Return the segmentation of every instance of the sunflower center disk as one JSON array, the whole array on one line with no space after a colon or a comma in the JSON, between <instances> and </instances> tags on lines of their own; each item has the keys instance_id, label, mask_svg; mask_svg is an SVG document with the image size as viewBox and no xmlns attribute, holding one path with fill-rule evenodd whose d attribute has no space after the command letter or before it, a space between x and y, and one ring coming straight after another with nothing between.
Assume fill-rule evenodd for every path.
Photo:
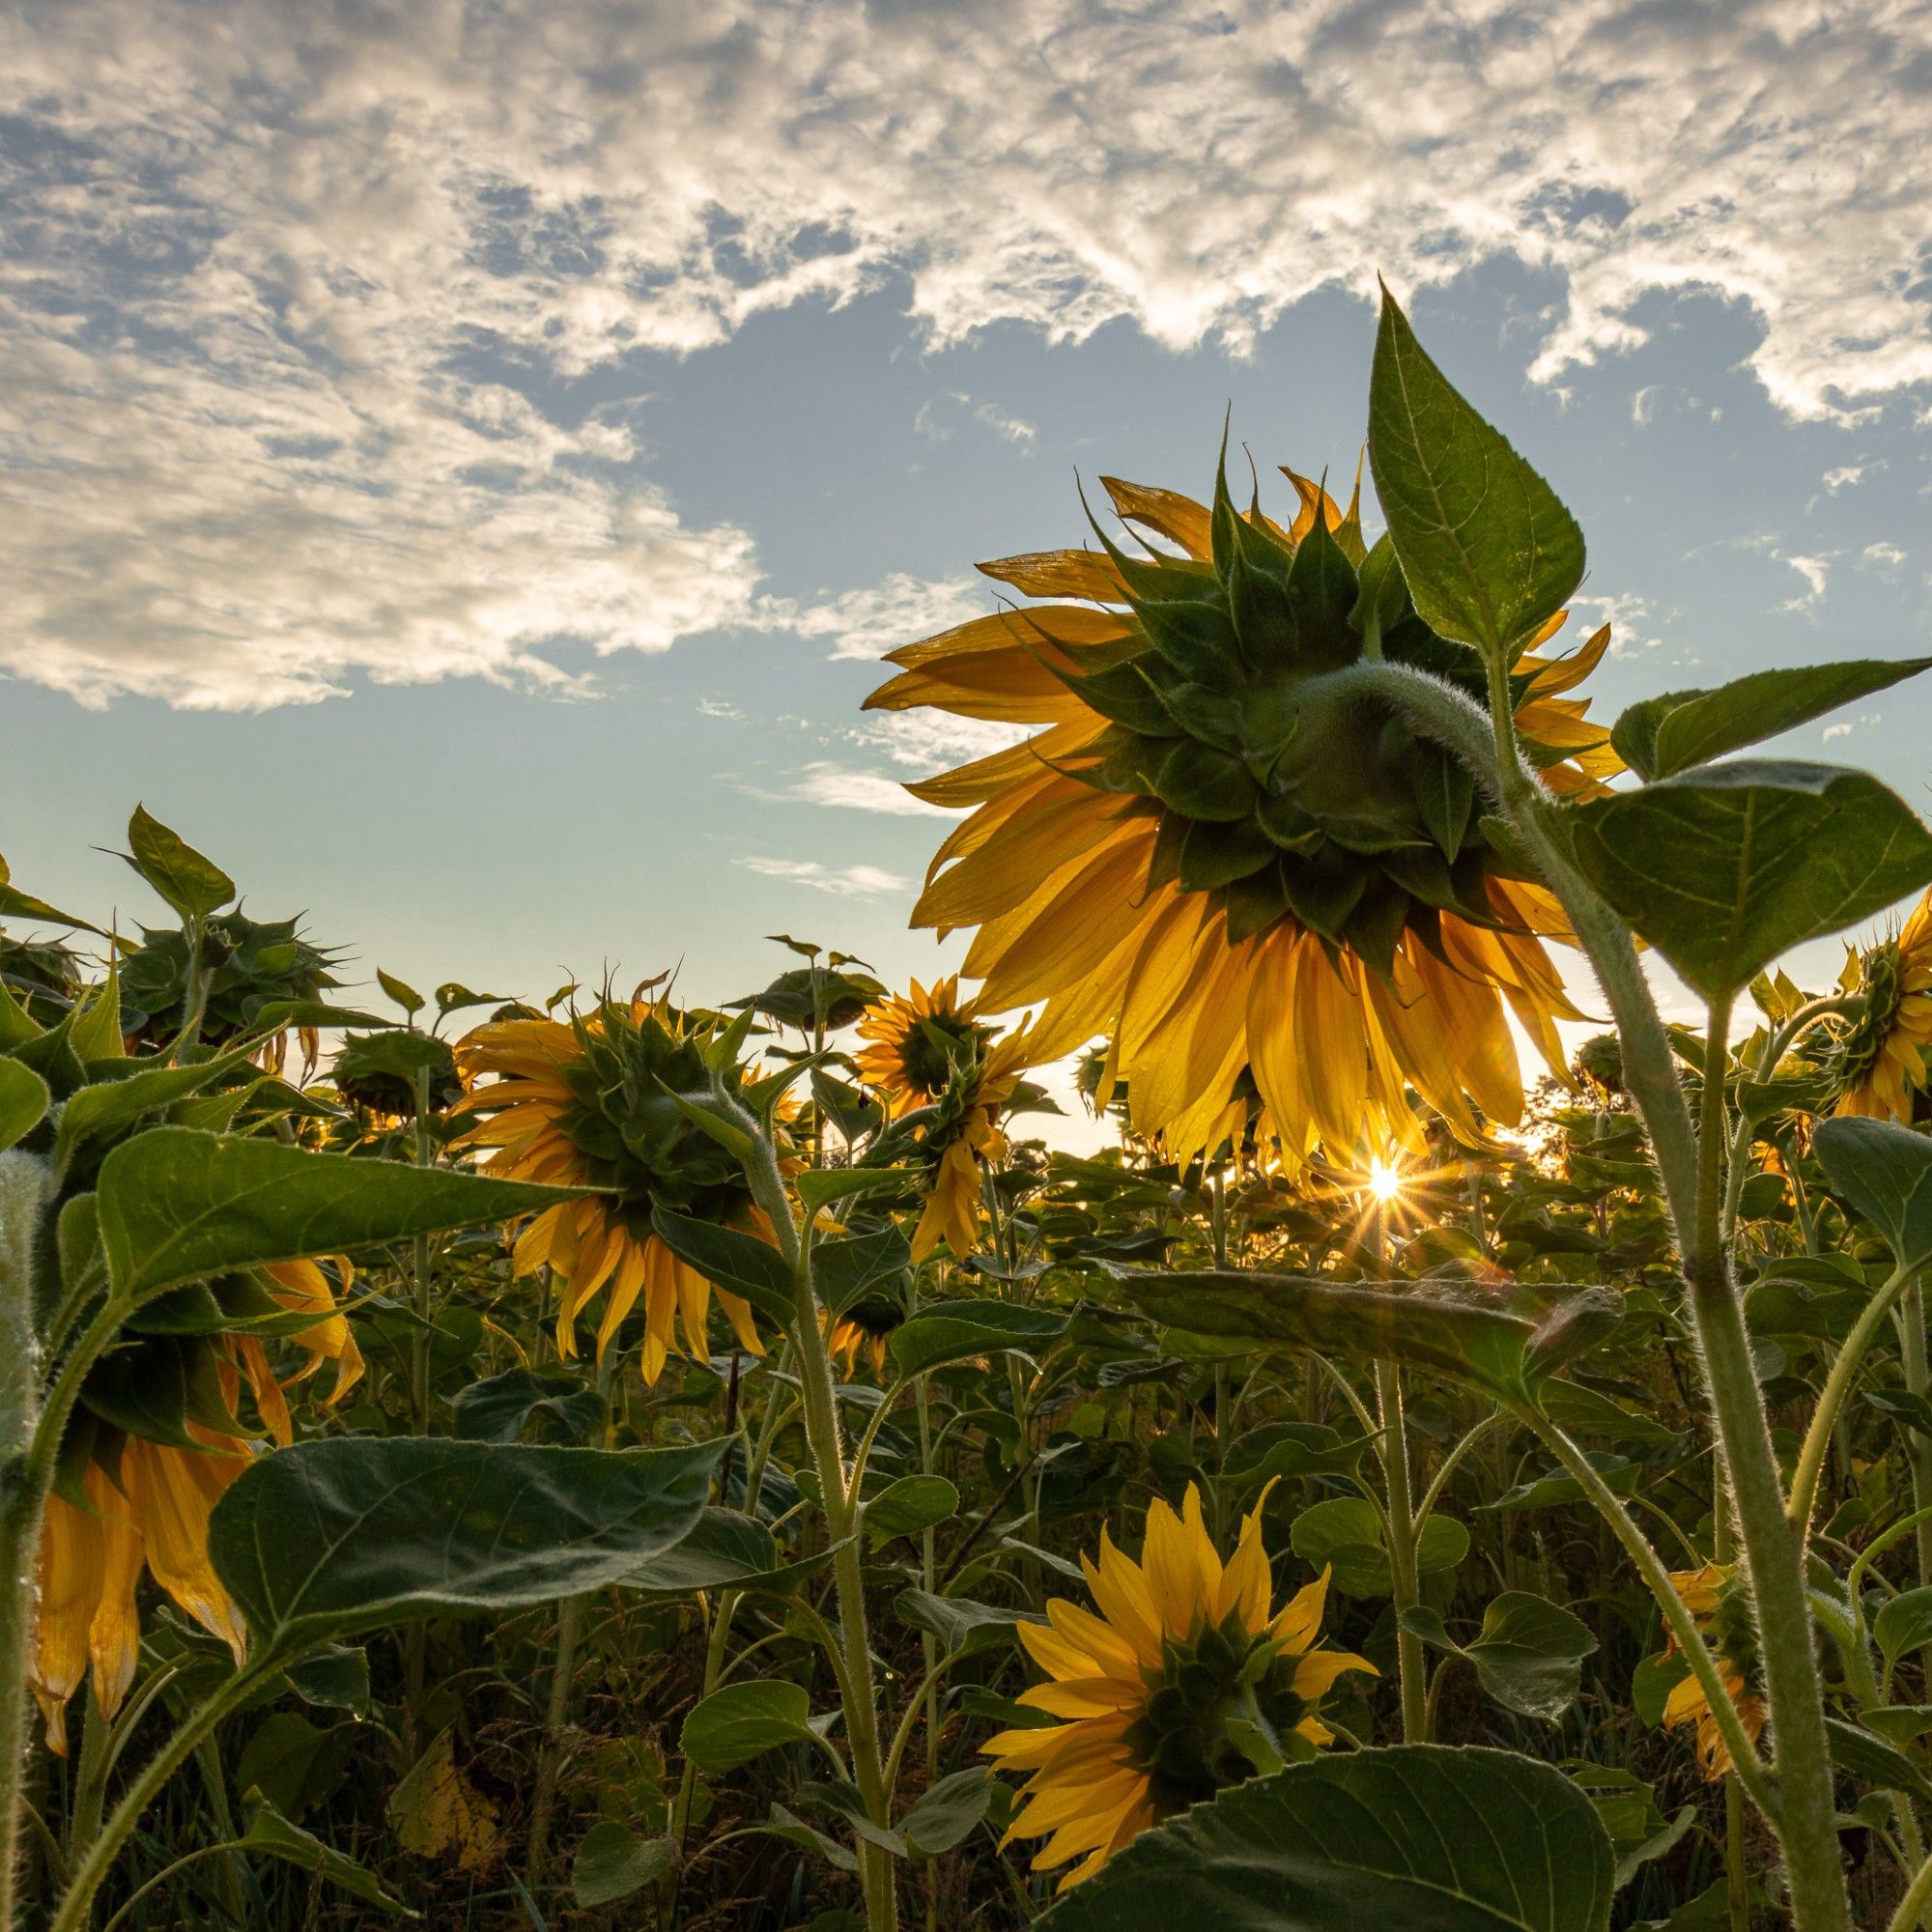
<instances>
[{"instance_id":1,"label":"sunflower center disk","mask_svg":"<svg viewBox=\"0 0 1932 1932\"><path fill-rule=\"evenodd\" d=\"M1365 659L1365 635L1379 658L1428 670L1483 698L1483 678L1472 653L1438 637L1404 604L1384 629L1350 557L1321 520L1296 544L1263 522L1235 516L1223 497L1214 516L1214 562L1166 558L1151 563L1113 554L1142 635L1106 652L1112 662L1066 681L1111 726L1069 774L1099 789L1131 797L1160 820L1150 881L1219 895L1236 942L1289 918L1385 970L1406 928L1429 933L1440 912L1493 926L1485 875L1504 869L1482 835L1469 776L1436 745L1420 739L1387 710L1360 698L1338 674Z\"/></svg>"},{"instance_id":2,"label":"sunflower center disk","mask_svg":"<svg viewBox=\"0 0 1932 1932\"><path fill-rule=\"evenodd\" d=\"M1148 1698L1124 1741L1136 1768L1146 1773L1157 1815L1164 1816L1214 1796L1215 1792L1299 1754L1293 1728L1309 1708L1292 1688L1295 1662L1265 1637L1252 1637L1233 1615L1221 1626L1207 1625L1188 1641L1167 1640L1160 1671L1147 1673Z\"/></svg>"}]
</instances>

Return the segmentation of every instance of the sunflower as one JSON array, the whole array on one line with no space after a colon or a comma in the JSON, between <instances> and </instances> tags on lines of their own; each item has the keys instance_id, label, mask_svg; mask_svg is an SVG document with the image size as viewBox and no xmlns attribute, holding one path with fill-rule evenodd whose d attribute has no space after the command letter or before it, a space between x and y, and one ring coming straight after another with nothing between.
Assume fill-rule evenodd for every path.
<instances>
[{"instance_id":1,"label":"sunflower","mask_svg":"<svg viewBox=\"0 0 1932 1932\"><path fill-rule=\"evenodd\" d=\"M900 673L873 694L868 708L922 708L1041 727L1026 743L908 788L924 802L971 811L938 848L914 923L978 929L963 971L982 982L976 1010L1044 1006L1032 1030L1037 1059L1059 1058L1106 1034L1115 1042L1097 1102L1126 1081L1135 1129L1184 1161L1223 1133L1245 1069L1291 1164L1321 1139L1417 1138L1410 1086L1471 1142L1483 1139L1477 1113L1514 1126L1524 1096L1504 1004L1563 1075L1555 1019L1576 1016L1542 941L1571 937L1557 903L1491 835L1466 770L1385 708L1339 689L1336 674L1372 656L1425 670L1482 699L1485 670L1474 652L1438 637L1413 613L1390 554L1364 552L1356 504L1345 512L1320 486L1289 471L1302 501L1292 526L1234 509L1221 483L1211 509L1169 492L1103 479L1122 519L1173 546L1135 559L1114 547L1013 556L980 568L1045 603L980 618L888 655ZM1552 791L1595 795L1621 763L1573 690L1605 653L1603 629L1567 659L1525 654L1510 676L1520 737Z\"/></svg>"},{"instance_id":2,"label":"sunflower","mask_svg":"<svg viewBox=\"0 0 1932 1932\"><path fill-rule=\"evenodd\" d=\"M1008 1144L1000 1122L1004 1110L1015 1097L1023 1071L1034 1062L1028 1034L1013 1034L994 1042L974 1059L956 1065L950 1086L924 1114L904 1117L931 1175L926 1203L910 1246L915 1264L924 1261L943 1239L957 1260L970 1254L978 1233L983 1172L997 1170L1007 1157Z\"/></svg>"},{"instance_id":3,"label":"sunflower","mask_svg":"<svg viewBox=\"0 0 1932 1932\"><path fill-rule=\"evenodd\" d=\"M132 1360L115 1379L143 1381L142 1355L154 1355L152 1380L196 1388L210 1422L184 1415L181 1441L152 1440L108 1421L116 1406L90 1382L63 1448L61 1481L46 1502L38 1555L38 1594L28 1677L43 1713L50 1750L67 1754L66 1705L92 1667L96 1699L111 1719L136 1675L140 1639L137 1590L144 1569L176 1604L243 1659L245 1628L208 1556L208 1523L213 1505L248 1465L256 1450L238 1415L244 1381L269 1435L284 1445L293 1435L285 1390L332 1359L337 1368L327 1404L339 1402L363 1373L362 1358L319 1264L301 1261L268 1267L267 1295L290 1310L312 1311L321 1319L290 1339L309 1359L285 1382L276 1380L259 1339L243 1334L185 1343L172 1338L133 1342L118 1352Z\"/></svg>"},{"instance_id":4,"label":"sunflower","mask_svg":"<svg viewBox=\"0 0 1932 1932\"><path fill-rule=\"evenodd\" d=\"M825 1312L822 1317L828 1327L827 1344L830 1354L841 1361L847 1379L856 1375L860 1354L865 1353L876 1378L884 1379L888 1345L892 1335L906 1320L904 1305L894 1295L867 1295L835 1315Z\"/></svg>"},{"instance_id":5,"label":"sunflower","mask_svg":"<svg viewBox=\"0 0 1932 1932\"><path fill-rule=\"evenodd\" d=\"M645 1303L642 1377L654 1383L671 1351L708 1357L707 1322L713 1285L668 1248L651 1221L657 1208L768 1236L736 1158L684 1116L672 1095L702 1091L710 1079L701 1049L715 1028L662 1000L605 1001L588 1019L516 1018L486 1023L458 1044L458 1064L470 1091L455 1112L486 1116L450 1145L496 1150L488 1171L504 1178L611 1189L543 1210L525 1227L514 1242L513 1270L521 1278L548 1264L560 1291L556 1335L560 1355L574 1356L579 1315L600 1291L609 1288L595 1342L599 1361L640 1295ZM720 1288L717 1295L742 1348L763 1354L747 1301Z\"/></svg>"},{"instance_id":6,"label":"sunflower","mask_svg":"<svg viewBox=\"0 0 1932 1932\"><path fill-rule=\"evenodd\" d=\"M871 1004L860 1018L858 1033L867 1044L855 1056L860 1077L885 1098L891 1119L937 1099L947 1091L958 1064L974 1059L991 1037L991 1031L974 1019L971 1007L959 1005L957 976L936 980L928 991L915 979L907 995L892 994Z\"/></svg>"},{"instance_id":7,"label":"sunflower","mask_svg":"<svg viewBox=\"0 0 1932 1932\"><path fill-rule=\"evenodd\" d=\"M1080 1860L1059 1889L1087 1878L1141 1831L1279 1761L1306 1756L1333 1740L1315 1708L1340 1675L1375 1667L1350 1652L1316 1650L1329 1577L1326 1570L1271 1617L1271 1578L1258 1506L1244 1519L1235 1554L1224 1566L1204 1525L1198 1491L1190 1483L1179 1518L1159 1498L1149 1507L1142 1561L1131 1561L1102 1533L1099 1561L1081 1560L1098 1617L1063 1599L1047 1603L1047 1625L1020 1623L1020 1641L1051 1680L1022 1692L1018 1703L1065 1721L1000 1733L981 1748L1005 1765L1030 1774L1007 1838L1046 1836L1033 1868L1048 1869Z\"/></svg>"},{"instance_id":8,"label":"sunflower","mask_svg":"<svg viewBox=\"0 0 1932 1932\"><path fill-rule=\"evenodd\" d=\"M1743 1598L1735 1585L1733 1566L1708 1564L1697 1570L1671 1574L1670 1580L1700 1630L1716 1639L1718 1672L1750 1741L1755 1745L1765 1728L1768 1708L1757 1683L1755 1637ZM1701 1683L1689 1674L1669 1693L1662 1719L1667 1729L1695 1724L1695 1748L1708 1781L1717 1782L1732 1769L1732 1758ZM1679 1650L1673 1638L1667 1655Z\"/></svg>"},{"instance_id":9,"label":"sunflower","mask_svg":"<svg viewBox=\"0 0 1932 1932\"><path fill-rule=\"evenodd\" d=\"M1843 993L1863 995L1864 1010L1833 1049L1833 1071L1839 1094L1835 1114L1911 1121L1914 1093L1925 1091L1928 1081L1926 1051L1932 1044L1932 892L1928 892L1910 915L1900 932L1861 954L1850 951L1840 984Z\"/></svg>"}]
</instances>

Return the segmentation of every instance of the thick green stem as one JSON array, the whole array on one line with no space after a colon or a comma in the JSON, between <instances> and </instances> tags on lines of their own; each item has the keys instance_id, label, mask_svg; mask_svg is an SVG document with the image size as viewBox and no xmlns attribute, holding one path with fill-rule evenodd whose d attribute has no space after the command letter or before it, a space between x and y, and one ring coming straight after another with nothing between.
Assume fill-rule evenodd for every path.
<instances>
[{"instance_id":1,"label":"thick green stem","mask_svg":"<svg viewBox=\"0 0 1932 1932\"><path fill-rule=\"evenodd\" d=\"M549 1851L549 1839L564 1754L564 1733L567 1723L577 1647L589 1596L580 1595L563 1600L558 1605L557 1635L549 1689L544 1736L540 1753L526 1845L526 1882L534 1889L544 1876Z\"/></svg>"},{"instance_id":2,"label":"thick green stem","mask_svg":"<svg viewBox=\"0 0 1932 1932\"><path fill-rule=\"evenodd\" d=\"M1908 1392L1923 1399L1932 1391L1932 1376L1928 1376L1926 1318L1922 1289L1916 1279L1897 1311L1903 1378ZM1922 1511L1932 1502L1932 1442L1916 1430L1905 1431L1916 1510ZM1932 1584L1932 1521L1921 1519L1917 1531L1917 1548L1920 1585Z\"/></svg>"},{"instance_id":3,"label":"thick green stem","mask_svg":"<svg viewBox=\"0 0 1932 1932\"><path fill-rule=\"evenodd\" d=\"M1399 1619L1419 1605L1416 1555L1417 1531L1412 1502L1408 1447L1399 1371L1393 1363L1378 1362L1376 1371L1381 1433L1381 1454L1387 1492L1387 1526L1393 1604ZM1418 1744L1429 1741L1427 1662L1421 1639L1398 1624L1398 1655L1404 1743Z\"/></svg>"}]
</instances>

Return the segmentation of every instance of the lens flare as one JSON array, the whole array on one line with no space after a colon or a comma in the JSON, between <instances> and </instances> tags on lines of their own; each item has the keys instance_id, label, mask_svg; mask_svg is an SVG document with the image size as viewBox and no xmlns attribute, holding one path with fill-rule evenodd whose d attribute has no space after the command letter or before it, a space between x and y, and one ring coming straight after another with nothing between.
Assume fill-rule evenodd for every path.
<instances>
[{"instance_id":1,"label":"lens flare","mask_svg":"<svg viewBox=\"0 0 1932 1932\"><path fill-rule=\"evenodd\" d=\"M1397 1197L1402 1190L1403 1179L1398 1168L1378 1155L1372 1162L1369 1182L1369 1190L1378 1202L1386 1203Z\"/></svg>"}]
</instances>

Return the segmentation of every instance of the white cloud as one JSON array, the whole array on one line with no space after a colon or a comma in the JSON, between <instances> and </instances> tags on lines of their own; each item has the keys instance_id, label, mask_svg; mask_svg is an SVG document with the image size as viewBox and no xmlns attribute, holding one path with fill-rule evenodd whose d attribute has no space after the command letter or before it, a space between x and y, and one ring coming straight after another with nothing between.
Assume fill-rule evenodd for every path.
<instances>
[{"instance_id":1,"label":"white cloud","mask_svg":"<svg viewBox=\"0 0 1932 1932\"><path fill-rule=\"evenodd\" d=\"M611 653L761 620L755 557L740 528L694 529L636 473L632 419L539 411L524 396L647 348L685 353L724 340L760 310L850 297L904 276L913 316L943 345L1003 321L1073 342L1122 317L1177 349L1213 335L1238 348L1303 294L1329 285L1370 294L1378 269L1406 295L1503 256L1554 271L1561 291L1534 368L1543 381L1636 345L1651 293L1702 290L1749 308L1765 330L1750 362L1776 404L1799 417L1844 415L1932 376L1922 286L1910 271L1932 237L1932 14L1918 0L1822 11L1804 0L1661 8L1647 0L1316 0L1289 9L1237 0L1100 7L1084 0L957 0L948 7L778 0L639 7L626 0L33 0L0 13L0 169L9 253L0 269L0 562L11 595L0 666L99 703L119 691L226 708L320 698L355 682L471 674L570 691L558 641ZM805 613L861 656L894 624ZM1017 418L982 416L984 428L1026 441Z\"/></svg>"},{"instance_id":2,"label":"white cloud","mask_svg":"<svg viewBox=\"0 0 1932 1932\"><path fill-rule=\"evenodd\" d=\"M1829 582L1830 558L1773 552L1804 580L1807 588L1777 607L1783 611L1805 614L1814 612L1825 596Z\"/></svg>"},{"instance_id":3,"label":"white cloud","mask_svg":"<svg viewBox=\"0 0 1932 1932\"><path fill-rule=\"evenodd\" d=\"M801 802L900 815L934 815L952 818L959 814L923 802L905 791L902 781L877 773L847 768L829 761L817 761L805 767L784 796Z\"/></svg>"},{"instance_id":4,"label":"white cloud","mask_svg":"<svg viewBox=\"0 0 1932 1932\"><path fill-rule=\"evenodd\" d=\"M1841 721L1826 725L1821 732L1821 740L1827 744L1852 735L1855 731L1871 727L1882 721L1882 712L1863 713L1852 721Z\"/></svg>"},{"instance_id":5,"label":"white cloud","mask_svg":"<svg viewBox=\"0 0 1932 1932\"><path fill-rule=\"evenodd\" d=\"M1889 541L1881 540L1866 546L1861 554L1861 563L1876 568L1886 575L1895 574L1908 560L1907 554L1902 548Z\"/></svg>"},{"instance_id":6,"label":"white cloud","mask_svg":"<svg viewBox=\"0 0 1932 1932\"><path fill-rule=\"evenodd\" d=\"M1025 448L1037 440L1037 427L987 401L977 401L970 393L951 389L928 399L917 412L913 425L915 432L940 443L952 440L962 419L981 426L996 437Z\"/></svg>"},{"instance_id":7,"label":"white cloud","mask_svg":"<svg viewBox=\"0 0 1932 1932\"><path fill-rule=\"evenodd\" d=\"M1872 466L1864 465L1846 465L1825 471L1822 480L1826 493L1834 496L1845 488L1854 487L1860 483Z\"/></svg>"},{"instance_id":8,"label":"white cloud","mask_svg":"<svg viewBox=\"0 0 1932 1932\"><path fill-rule=\"evenodd\" d=\"M907 891L910 880L867 864L842 867L829 867L818 862L748 856L735 862L757 874L842 895L867 897Z\"/></svg>"},{"instance_id":9,"label":"white cloud","mask_svg":"<svg viewBox=\"0 0 1932 1932\"><path fill-rule=\"evenodd\" d=\"M993 602L984 583L975 579L921 580L904 573L893 573L877 584L806 601L762 597L745 621L751 628L789 632L807 639L834 639L833 660L876 660L886 651L985 614Z\"/></svg>"}]
</instances>

